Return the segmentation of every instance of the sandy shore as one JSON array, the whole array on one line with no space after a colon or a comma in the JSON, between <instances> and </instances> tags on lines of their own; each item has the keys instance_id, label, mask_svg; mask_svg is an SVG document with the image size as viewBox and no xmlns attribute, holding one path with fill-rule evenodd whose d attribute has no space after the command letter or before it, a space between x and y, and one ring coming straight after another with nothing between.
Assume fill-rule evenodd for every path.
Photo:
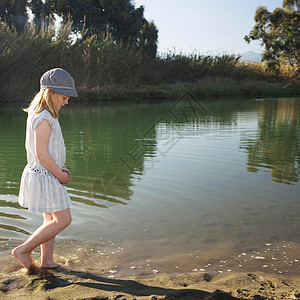
<instances>
[{"instance_id":1,"label":"sandy shore","mask_svg":"<svg viewBox=\"0 0 300 300\"><path fill-rule=\"evenodd\" d=\"M198 272L179 274L159 274L144 276L134 276L118 278L113 278L93 273L76 271L68 267L60 267L59 269L53 270L38 270L37 274L30 275L23 269L0 277L0 299L120 299L231 299L300 299L300 276L294 276L290 277L260 273L228 273L215 275L202 272Z\"/></svg>"}]
</instances>

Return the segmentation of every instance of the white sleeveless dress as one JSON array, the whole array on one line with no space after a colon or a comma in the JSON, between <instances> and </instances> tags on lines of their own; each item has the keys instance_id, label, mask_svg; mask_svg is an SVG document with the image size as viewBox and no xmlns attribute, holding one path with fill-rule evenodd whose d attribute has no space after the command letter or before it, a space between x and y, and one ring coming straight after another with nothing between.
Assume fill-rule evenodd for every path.
<instances>
[{"instance_id":1,"label":"white sleeveless dress","mask_svg":"<svg viewBox=\"0 0 300 300\"><path fill-rule=\"evenodd\" d=\"M67 192L65 187L61 185L57 178L51 173L40 163L35 154L34 139L34 131L39 124L44 120L47 120L51 128L48 147L48 151L60 169L63 168L65 162L66 152L64 141L60 125L57 119L53 118L47 110L44 110L39 113L35 113L29 114L27 119L25 148L27 153L27 164L22 174L18 199L20 206L28 208L29 212L42 213L51 213L60 211L70 207L72 204L70 197Z\"/></svg>"}]
</instances>

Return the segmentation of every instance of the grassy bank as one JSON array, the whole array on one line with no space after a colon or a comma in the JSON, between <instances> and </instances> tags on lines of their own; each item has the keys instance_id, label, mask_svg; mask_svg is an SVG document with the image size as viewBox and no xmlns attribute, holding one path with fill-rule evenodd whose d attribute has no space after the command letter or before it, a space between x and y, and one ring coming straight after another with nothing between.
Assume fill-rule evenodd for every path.
<instances>
[{"instance_id":1,"label":"grassy bank","mask_svg":"<svg viewBox=\"0 0 300 300\"><path fill-rule=\"evenodd\" d=\"M270 72L263 63L257 64L242 63L236 55L205 56L194 54L187 55L171 53L162 57L150 57L131 47L116 43L108 36L101 38L94 36L89 37L85 36L79 38L75 41L70 38L71 23L63 25L56 34L54 26L38 32L34 26L28 26L24 32L19 34L4 25L0 25L0 100L19 100L30 99L39 89L39 79L42 73L51 68L62 67L69 71L75 79L81 99L87 101L147 98L147 99L162 98L172 99L182 92L191 91L194 95L203 97L216 96L289 96L300 95L300 88L295 69L282 67L279 73Z\"/></svg>"},{"instance_id":2,"label":"grassy bank","mask_svg":"<svg viewBox=\"0 0 300 300\"><path fill-rule=\"evenodd\" d=\"M284 96L288 97L293 96L300 96L300 85L295 85L287 86L281 83L271 84L266 82L251 80L253 81L243 80L227 80L223 78L212 77L193 83L181 83L154 85L142 85L138 86L124 85L110 85L100 86L90 89L83 87L78 88L82 100L90 102L95 101L107 101L143 99L147 100L156 99L175 99L186 92L189 92L198 98L240 96L245 97L275 97Z\"/></svg>"}]
</instances>

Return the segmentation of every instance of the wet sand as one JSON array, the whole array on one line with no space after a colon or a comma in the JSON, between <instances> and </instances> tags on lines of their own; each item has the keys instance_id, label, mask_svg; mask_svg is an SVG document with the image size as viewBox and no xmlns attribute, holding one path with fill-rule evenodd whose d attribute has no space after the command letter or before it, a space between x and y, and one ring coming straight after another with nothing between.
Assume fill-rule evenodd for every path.
<instances>
[{"instance_id":1,"label":"wet sand","mask_svg":"<svg viewBox=\"0 0 300 300\"><path fill-rule=\"evenodd\" d=\"M142 257L137 254L134 258L131 250L118 247L112 242L110 247L104 247L105 243L97 249L95 244L81 244L77 241L64 242L57 242L57 249L55 259L63 267L53 270L39 269L35 275L28 275L25 269L9 254L8 250L0 257L0 299L152 299L296 299L300 299L300 245L296 243L266 243L259 251L251 249L244 252L231 253L224 247L222 255L217 249L211 249L209 253L192 252L185 256L178 256L174 253L163 257L153 252L153 257L147 256ZM39 250L33 253L34 260L39 263ZM8 249L13 245L7 244Z\"/></svg>"},{"instance_id":2,"label":"wet sand","mask_svg":"<svg viewBox=\"0 0 300 300\"><path fill-rule=\"evenodd\" d=\"M295 276L291 277L280 275L275 275L260 273L241 273L211 274L203 272L168 274L159 274L143 276L131 276L119 278L112 278L94 273L77 271L69 267L62 267L55 270L42 270L34 275L27 275L25 269L20 270L0 277L0 299L7 299L118 299L229 299L300 299L300 276Z\"/></svg>"}]
</instances>

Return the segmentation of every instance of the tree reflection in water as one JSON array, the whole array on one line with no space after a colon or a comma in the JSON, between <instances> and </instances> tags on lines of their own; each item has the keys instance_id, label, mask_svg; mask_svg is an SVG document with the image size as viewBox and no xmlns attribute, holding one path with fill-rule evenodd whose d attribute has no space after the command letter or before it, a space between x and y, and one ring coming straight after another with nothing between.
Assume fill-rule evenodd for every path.
<instances>
[{"instance_id":1,"label":"tree reflection in water","mask_svg":"<svg viewBox=\"0 0 300 300\"><path fill-rule=\"evenodd\" d=\"M299 100L291 98L286 99L262 101L258 113L258 130L255 136L251 134L244 137L241 141L241 148L248 152L248 157L247 170L251 172L258 172L262 170L269 172L275 182L287 184L292 184L299 181L300 161L300 119L299 114L300 104Z\"/></svg>"}]
</instances>

